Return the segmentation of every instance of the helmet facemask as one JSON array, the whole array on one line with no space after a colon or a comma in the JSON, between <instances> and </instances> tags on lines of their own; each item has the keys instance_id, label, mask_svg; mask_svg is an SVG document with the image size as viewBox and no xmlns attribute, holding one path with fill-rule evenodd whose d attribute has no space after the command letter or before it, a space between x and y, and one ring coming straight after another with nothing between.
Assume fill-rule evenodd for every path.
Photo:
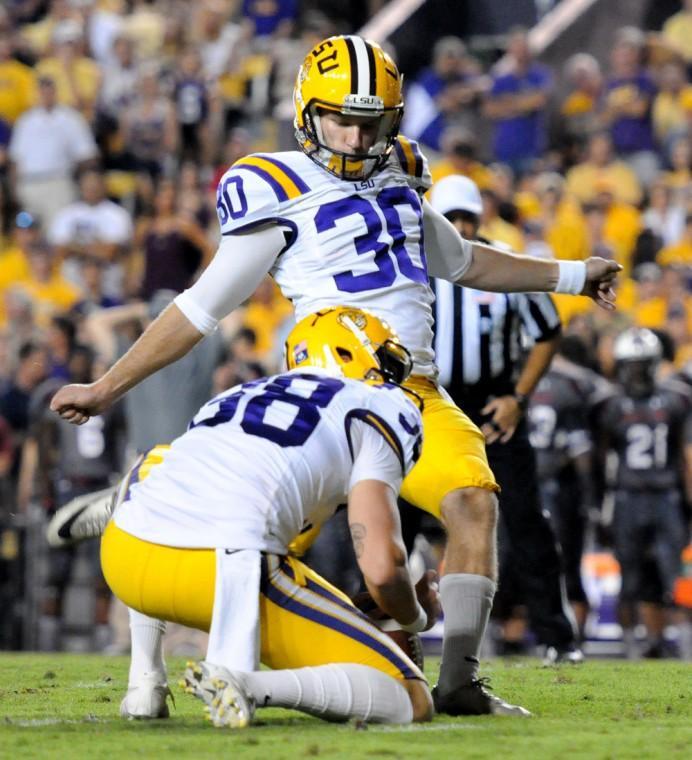
<instances>
[{"instance_id":1,"label":"helmet facemask","mask_svg":"<svg viewBox=\"0 0 692 760\"><path fill-rule=\"evenodd\" d=\"M337 110L333 105L315 100L308 104L303 113L304 129L296 128L296 136L303 149L311 158L323 168L343 180L364 180L383 167L392 151L398 132L403 111L402 107L386 108L379 106L368 108L354 106L345 106ZM337 150L328 145L322 129L322 116L325 110L347 116L375 117L379 119L378 127L373 144L366 153L349 153ZM352 96L355 100L359 96Z\"/></svg>"},{"instance_id":2,"label":"helmet facemask","mask_svg":"<svg viewBox=\"0 0 692 760\"><path fill-rule=\"evenodd\" d=\"M388 339L375 350L380 366L379 371L386 382L397 385L401 385L407 379L411 372L413 364L410 352L402 345Z\"/></svg>"},{"instance_id":3,"label":"helmet facemask","mask_svg":"<svg viewBox=\"0 0 692 760\"><path fill-rule=\"evenodd\" d=\"M618 381L623 387L628 395L633 398L647 398L653 394L656 386L656 379L659 363L659 359L649 358L641 358L643 359L621 360L616 362L616 376Z\"/></svg>"}]
</instances>

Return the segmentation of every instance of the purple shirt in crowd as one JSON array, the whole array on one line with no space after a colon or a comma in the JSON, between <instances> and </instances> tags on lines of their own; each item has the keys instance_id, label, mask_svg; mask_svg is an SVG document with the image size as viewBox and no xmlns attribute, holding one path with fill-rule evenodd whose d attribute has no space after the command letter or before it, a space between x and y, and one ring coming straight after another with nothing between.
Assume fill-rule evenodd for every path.
<instances>
[{"instance_id":1,"label":"purple shirt in crowd","mask_svg":"<svg viewBox=\"0 0 692 760\"><path fill-rule=\"evenodd\" d=\"M494 155L500 161L510 162L537 157L545 150L546 142L545 116L543 109L529 113L495 121L494 144ZM500 97L504 95L525 93L538 90L546 92L550 89L551 79L549 69L534 63L525 73L519 75L514 72L498 76L494 79L491 93L491 97Z\"/></svg>"},{"instance_id":2,"label":"purple shirt in crowd","mask_svg":"<svg viewBox=\"0 0 692 760\"><path fill-rule=\"evenodd\" d=\"M255 34L259 37L266 36L274 33L282 21L287 20L295 20L298 13L298 8L296 0L274 0L273 12L266 13L266 6L259 4L259 8L255 0L244 0L242 8L242 13L244 17L253 21L255 25Z\"/></svg>"},{"instance_id":3,"label":"purple shirt in crowd","mask_svg":"<svg viewBox=\"0 0 692 760\"><path fill-rule=\"evenodd\" d=\"M651 107L649 107L643 117L623 116L614 120L610 128L614 148L618 154L624 154L647 150L655 150L655 143L651 115ZM648 98L651 105L657 89L650 77L642 72L632 77L624 78L611 78L606 83L605 98L617 97L618 91L631 88L637 91L639 95Z\"/></svg>"}]
</instances>

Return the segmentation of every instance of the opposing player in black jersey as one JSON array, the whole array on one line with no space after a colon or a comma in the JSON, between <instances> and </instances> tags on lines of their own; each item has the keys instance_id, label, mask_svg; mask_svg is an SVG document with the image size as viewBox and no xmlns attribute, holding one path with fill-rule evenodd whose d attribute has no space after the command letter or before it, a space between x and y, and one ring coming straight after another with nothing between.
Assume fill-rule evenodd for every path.
<instances>
[{"instance_id":1,"label":"opposing player in black jersey","mask_svg":"<svg viewBox=\"0 0 692 760\"><path fill-rule=\"evenodd\" d=\"M543 508L548 511L557 537L562 549L567 597L573 609L579 632L583 635L589 603L581 579L581 563L589 511L595 509L597 498L592 468L593 454L593 438L591 410L614 392L610 383L593 371L583 366L579 355L585 351L582 341L575 336L564 336L549 370L540 381L532 396L529 410L530 440L535 452Z\"/></svg>"},{"instance_id":2,"label":"opposing player in black jersey","mask_svg":"<svg viewBox=\"0 0 692 760\"><path fill-rule=\"evenodd\" d=\"M641 328L630 328L617 338L614 345L617 378L621 391L604 403L599 416L603 449L614 452L618 460L614 473L615 503L613 521L614 550L621 567L622 585L620 597L621 620L631 652L633 619L628 612L636 605L641 619L647 629L648 643L645 655L656 657L663 655L664 608L672 604L673 585L680 569L680 558L687 534L681 506L681 480L692 476L692 419L690 401L682 386L671 387L657 381L656 376L662 353L660 341L652 331Z\"/></svg>"}]
</instances>

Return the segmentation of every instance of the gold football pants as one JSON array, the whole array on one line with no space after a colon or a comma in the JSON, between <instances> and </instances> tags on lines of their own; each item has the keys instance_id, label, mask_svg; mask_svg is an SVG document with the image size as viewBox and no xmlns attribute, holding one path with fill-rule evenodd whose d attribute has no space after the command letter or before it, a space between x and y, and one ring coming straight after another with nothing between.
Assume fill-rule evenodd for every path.
<instances>
[{"instance_id":1,"label":"gold football pants","mask_svg":"<svg viewBox=\"0 0 692 760\"><path fill-rule=\"evenodd\" d=\"M412 376L404 385L422 398L424 405L422 414L423 424L423 444L420 458L403 482L400 495L412 504L440 518L442 498L451 491L467 487L477 487L493 491L500 491L488 463L483 435L479 429L436 382L421 376Z\"/></svg>"},{"instance_id":2,"label":"gold football pants","mask_svg":"<svg viewBox=\"0 0 692 760\"><path fill-rule=\"evenodd\" d=\"M260 590L261 662L274 669L296 668L334 663L353 663L367 665L398 679L424 679L422 673L408 657L337 589L296 559L263 554ZM127 605L149 616L208 631L211 622L214 598L216 566L215 550L175 548L144 541L120 529L111 520L102 538L101 559L104 575L113 593Z\"/></svg>"}]
</instances>

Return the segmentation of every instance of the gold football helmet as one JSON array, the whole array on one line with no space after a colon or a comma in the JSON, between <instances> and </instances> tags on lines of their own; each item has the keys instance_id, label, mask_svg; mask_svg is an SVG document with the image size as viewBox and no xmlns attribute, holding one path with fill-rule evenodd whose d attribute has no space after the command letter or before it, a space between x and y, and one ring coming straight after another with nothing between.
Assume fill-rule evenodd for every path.
<instances>
[{"instance_id":1,"label":"gold football helmet","mask_svg":"<svg viewBox=\"0 0 692 760\"><path fill-rule=\"evenodd\" d=\"M366 179L384 165L395 143L403 111L402 78L392 58L377 44L354 35L343 35L328 38L315 47L306 57L299 70L294 91L295 122L296 136L302 150L319 165L341 179ZM378 117L378 127L374 143L367 153L351 154L335 150L325 143L320 118L324 110L337 112L346 116L361 116Z\"/></svg>"},{"instance_id":2,"label":"gold football helmet","mask_svg":"<svg viewBox=\"0 0 692 760\"><path fill-rule=\"evenodd\" d=\"M286 340L285 349L287 369L292 369L310 366L324 369L330 373L359 380L400 384L408 377L412 368L412 357L388 325L369 311L350 307L340 306L321 311L304 318L293 329Z\"/></svg>"}]
</instances>

